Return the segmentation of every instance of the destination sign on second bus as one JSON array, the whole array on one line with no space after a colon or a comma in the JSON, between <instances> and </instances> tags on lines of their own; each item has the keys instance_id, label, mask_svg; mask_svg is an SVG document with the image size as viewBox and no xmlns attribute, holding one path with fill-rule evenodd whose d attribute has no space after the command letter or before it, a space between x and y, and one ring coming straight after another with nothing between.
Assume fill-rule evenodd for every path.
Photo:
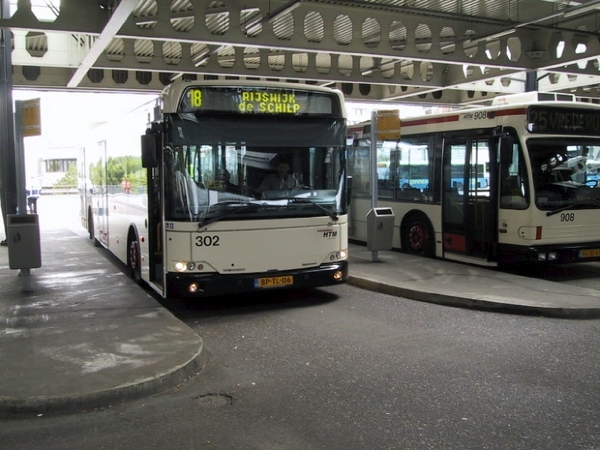
<instances>
[{"instance_id":1,"label":"destination sign on second bus","mask_svg":"<svg viewBox=\"0 0 600 450\"><path fill-rule=\"evenodd\" d=\"M202 87L192 87L186 91L180 106L180 112L216 113L275 115L331 115L337 113L334 109L334 102L329 94L279 88L225 87L206 89Z\"/></svg>"},{"instance_id":2,"label":"destination sign on second bus","mask_svg":"<svg viewBox=\"0 0 600 450\"><path fill-rule=\"evenodd\" d=\"M546 106L536 106L529 107L528 112L529 131L536 133L567 133L572 134L595 135L600 134L600 110L583 109Z\"/></svg>"}]
</instances>

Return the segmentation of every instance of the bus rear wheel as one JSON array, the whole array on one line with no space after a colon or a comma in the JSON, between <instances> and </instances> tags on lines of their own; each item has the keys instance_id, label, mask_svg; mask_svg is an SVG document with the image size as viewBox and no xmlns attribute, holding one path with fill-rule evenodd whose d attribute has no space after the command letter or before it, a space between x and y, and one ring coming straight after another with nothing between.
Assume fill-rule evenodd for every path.
<instances>
[{"instance_id":1,"label":"bus rear wheel","mask_svg":"<svg viewBox=\"0 0 600 450\"><path fill-rule=\"evenodd\" d=\"M406 220L405 224L401 229L402 237L401 235L402 249L408 253L428 257L434 257L434 232L427 218L419 213L411 216Z\"/></svg>"}]
</instances>

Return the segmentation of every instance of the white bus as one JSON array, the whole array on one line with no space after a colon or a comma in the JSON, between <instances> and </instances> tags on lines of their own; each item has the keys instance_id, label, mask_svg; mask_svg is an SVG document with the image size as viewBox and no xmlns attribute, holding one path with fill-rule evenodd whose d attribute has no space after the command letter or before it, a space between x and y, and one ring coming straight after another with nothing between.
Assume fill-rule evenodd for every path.
<instances>
[{"instance_id":1,"label":"white bus","mask_svg":"<svg viewBox=\"0 0 600 450\"><path fill-rule=\"evenodd\" d=\"M100 127L82 153L79 168L82 222L97 245L103 245L127 265L133 277L146 282L161 295L168 298L191 298L278 288L313 287L343 283L348 277L347 229L346 114L342 94L337 90L307 85L266 82L221 81L187 82L180 81L167 87L156 104L146 105L124 117ZM262 181L276 170L277 165L289 169L286 183L264 189Z\"/></svg>"},{"instance_id":2,"label":"white bus","mask_svg":"<svg viewBox=\"0 0 600 450\"><path fill-rule=\"evenodd\" d=\"M378 206L392 208L395 215L393 247L410 253L486 265L544 262L563 263L600 260L600 189L598 185L600 152L600 106L573 101L570 95L536 93L498 97L491 107L458 111L402 120L400 140L378 145L377 161L384 161L389 168L384 179L378 179ZM348 126L348 157L349 173L353 178L353 196L351 200L349 234L351 240L367 242L366 216L371 208L370 173L371 123Z\"/></svg>"}]
</instances>

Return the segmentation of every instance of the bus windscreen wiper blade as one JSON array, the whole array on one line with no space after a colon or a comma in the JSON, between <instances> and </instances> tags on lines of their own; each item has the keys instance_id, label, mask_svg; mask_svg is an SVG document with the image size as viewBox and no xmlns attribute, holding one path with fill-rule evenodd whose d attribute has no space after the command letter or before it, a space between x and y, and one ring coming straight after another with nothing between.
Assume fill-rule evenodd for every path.
<instances>
[{"instance_id":1,"label":"bus windscreen wiper blade","mask_svg":"<svg viewBox=\"0 0 600 450\"><path fill-rule=\"evenodd\" d=\"M582 202L574 203L564 206L552 211L547 212L546 215L548 217L559 213L568 210L578 207L583 206L598 206L598 201L594 199L594 200Z\"/></svg>"},{"instance_id":2,"label":"bus windscreen wiper blade","mask_svg":"<svg viewBox=\"0 0 600 450\"><path fill-rule=\"evenodd\" d=\"M332 220L336 221L338 220L338 216L333 212L329 210L323 206L317 203L307 199L303 198L290 198L289 201L291 203L301 203L310 204L318 208L327 214Z\"/></svg>"},{"instance_id":3,"label":"bus windscreen wiper blade","mask_svg":"<svg viewBox=\"0 0 600 450\"><path fill-rule=\"evenodd\" d=\"M252 203L242 202L224 202L213 205L213 209L216 206L222 206L219 210L212 213L208 212L200 221L198 224L199 228L215 222L234 214L242 212L249 212L256 211L261 205Z\"/></svg>"},{"instance_id":4,"label":"bus windscreen wiper blade","mask_svg":"<svg viewBox=\"0 0 600 450\"><path fill-rule=\"evenodd\" d=\"M559 213L573 208L577 206L579 206L579 204L569 204L571 205L564 206L552 211L547 212L546 215L548 217Z\"/></svg>"}]
</instances>

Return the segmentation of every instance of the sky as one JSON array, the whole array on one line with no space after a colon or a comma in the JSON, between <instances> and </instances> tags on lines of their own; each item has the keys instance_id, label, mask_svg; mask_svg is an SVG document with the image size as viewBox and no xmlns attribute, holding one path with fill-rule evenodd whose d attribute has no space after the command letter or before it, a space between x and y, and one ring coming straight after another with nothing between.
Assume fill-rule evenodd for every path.
<instances>
[{"instance_id":1,"label":"sky","mask_svg":"<svg viewBox=\"0 0 600 450\"><path fill-rule=\"evenodd\" d=\"M40 99L42 130L42 139L35 143L53 147L57 145L68 146L79 146L90 128L94 123L103 122L115 117L122 115L147 101L154 99L157 95L138 94L104 93L43 91L21 90L13 90L13 100L19 100Z\"/></svg>"}]
</instances>

